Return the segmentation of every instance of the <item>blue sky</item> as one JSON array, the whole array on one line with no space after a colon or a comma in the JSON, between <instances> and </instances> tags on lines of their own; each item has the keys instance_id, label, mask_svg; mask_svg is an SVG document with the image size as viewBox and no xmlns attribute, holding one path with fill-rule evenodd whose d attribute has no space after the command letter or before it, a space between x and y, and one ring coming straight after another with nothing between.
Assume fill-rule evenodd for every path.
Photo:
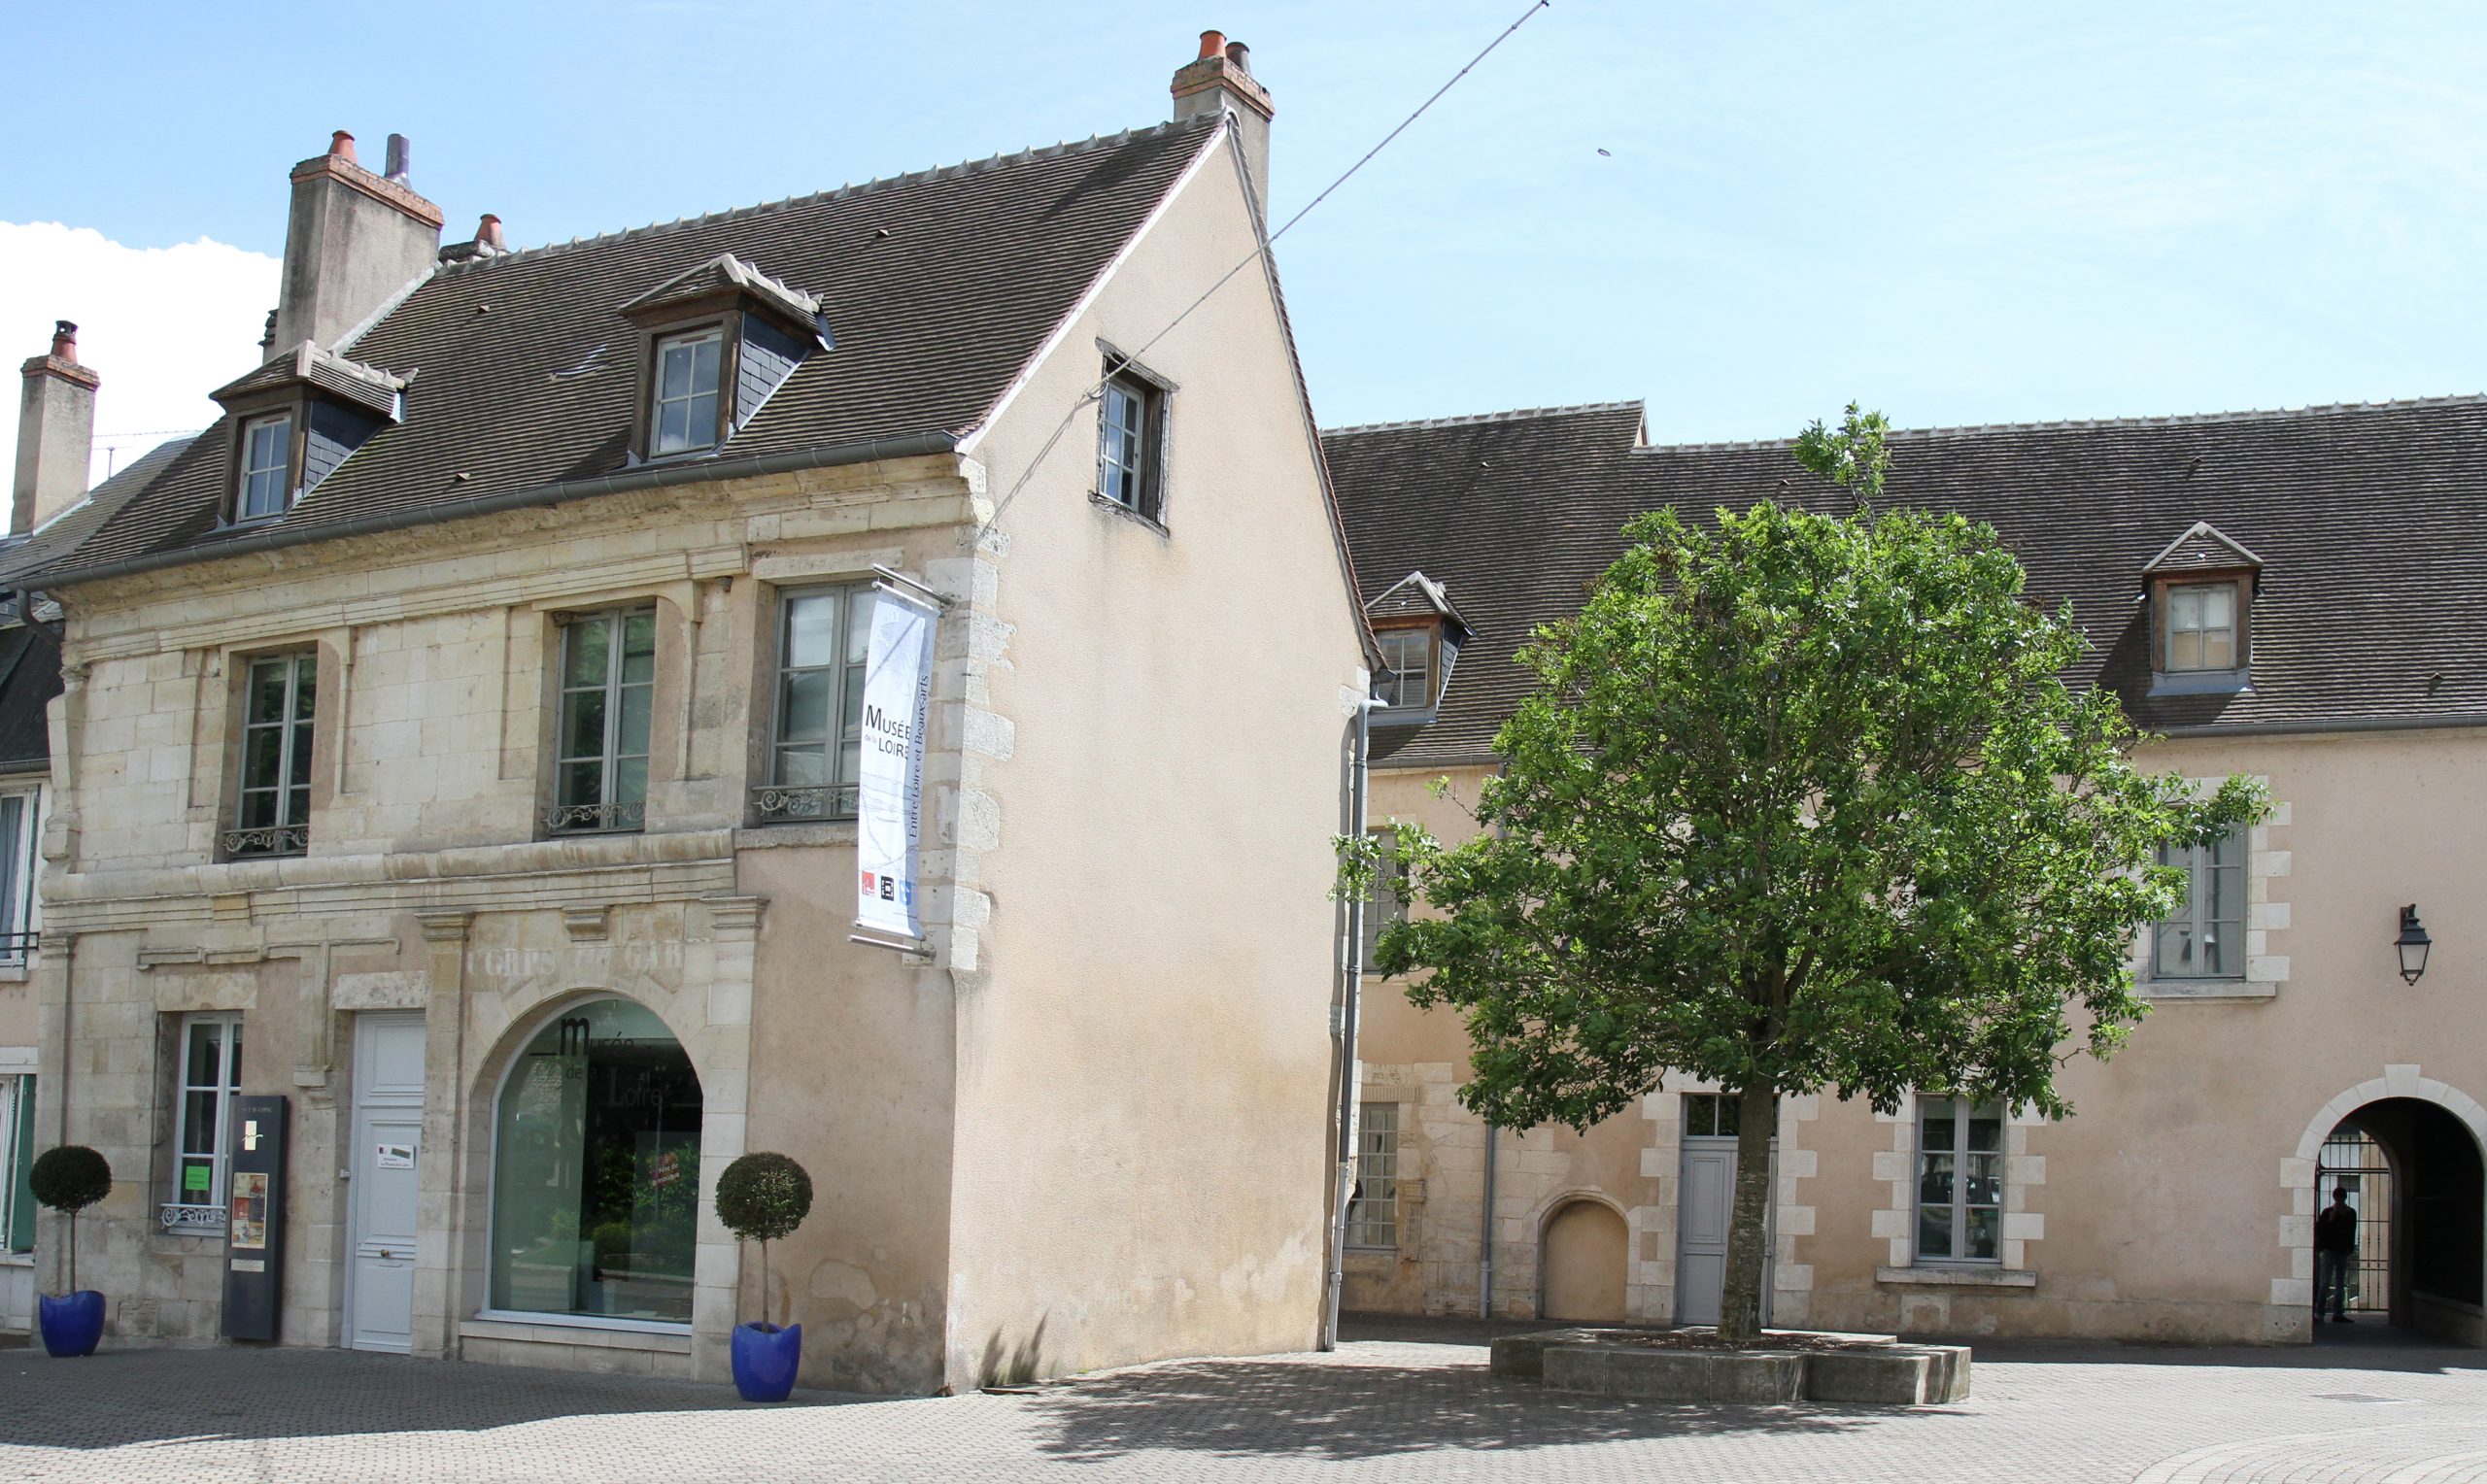
<instances>
[{"instance_id":1,"label":"blue sky","mask_svg":"<svg viewBox=\"0 0 2487 1484\"><path fill-rule=\"evenodd\" d=\"M2224 410L2481 390L2487 354L2487 8L2470 6L1622 4L1555 0L1278 250L1318 414L1328 424L1641 396L1661 442L1783 435L1855 397L1908 425ZM85 354L107 377L99 425L116 432L205 422L204 388L247 365L274 287L290 167L345 126L375 164L389 131L413 137L416 186L444 207L455 238L489 209L520 246L621 227L1161 119L1168 77L1209 25L1245 42L1276 99L1275 213L1287 217L1519 13L1518 0L1363 6L1233 3L1185 8L609 0L596 5L347 6L329 3L231 9L191 4L48 6L11 17L22 86L63 88L75 127L12 128L0 149L0 223L57 222L101 236L0 232L0 354L32 354L55 313L91 323Z\"/></svg>"}]
</instances>

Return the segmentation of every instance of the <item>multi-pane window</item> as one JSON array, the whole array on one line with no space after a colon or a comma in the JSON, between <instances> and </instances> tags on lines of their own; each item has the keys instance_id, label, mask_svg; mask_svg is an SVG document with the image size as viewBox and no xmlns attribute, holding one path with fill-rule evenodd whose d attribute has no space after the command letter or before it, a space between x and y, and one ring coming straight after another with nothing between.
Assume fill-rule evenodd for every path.
<instances>
[{"instance_id":1,"label":"multi-pane window","mask_svg":"<svg viewBox=\"0 0 2487 1484\"><path fill-rule=\"evenodd\" d=\"M37 795L31 793L0 793L0 963L20 963L35 945L34 895Z\"/></svg>"},{"instance_id":2,"label":"multi-pane window","mask_svg":"<svg viewBox=\"0 0 2487 1484\"><path fill-rule=\"evenodd\" d=\"M781 606L777 679L767 785L756 791L755 811L762 820L850 818L855 814L864 677L873 597L868 584L788 593Z\"/></svg>"},{"instance_id":3,"label":"multi-pane window","mask_svg":"<svg viewBox=\"0 0 2487 1484\"><path fill-rule=\"evenodd\" d=\"M1359 1108L1356 1179L1348 1213L1346 1244L1351 1247L1393 1249L1396 1245L1397 1171L1399 1136L1399 1105L1394 1102L1362 1102Z\"/></svg>"},{"instance_id":4,"label":"multi-pane window","mask_svg":"<svg viewBox=\"0 0 2487 1484\"><path fill-rule=\"evenodd\" d=\"M2003 1182L2002 1113L1998 1103L1972 1104L1958 1098L1935 1097L1921 1099L1916 1249L1918 1260L1933 1262L1999 1262Z\"/></svg>"},{"instance_id":5,"label":"multi-pane window","mask_svg":"<svg viewBox=\"0 0 2487 1484\"><path fill-rule=\"evenodd\" d=\"M176 1138L172 1204L181 1207L202 1207L221 1213L226 1186L232 1102L239 1091L243 1026L239 1014L218 1013L185 1016L181 1029Z\"/></svg>"},{"instance_id":6,"label":"multi-pane window","mask_svg":"<svg viewBox=\"0 0 2487 1484\"><path fill-rule=\"evenodd\" d=\"M661 339L657 345L651 429L651 455L665 455L706 448L717 442L719 430L719 393L722 346L721 330L715 328Z\"/></svg>"},{"instance_id":7,"label":"multi-pane window","mask_svg":"<svg viewBox=\"0 0 2487 1484\"><path fill-rule=\"evenodd\" d=\"M1372 831L1381 846L1371 895L1361 916L1360 964L1367 970L1378 968L1376 951L1382 932L1388 926L1407 920L1409 906L1405 896L1406 868L1394 851L1395 834L1387 829Z\"/></svg>"},{"instance_id":8,"label":"multi-pane window","mask_svg":"<svg viewBox=\"0 0 2487 1484\"><path fill-rule=\"evenodd\" d=\"M245 677L240 783L234 827L223 837L227 856L297 855L307 848L317 675L317 653L304 652L252 659Z\"/></svg>"},{"instance_id":9,"label":"multi-pane window","mask_svg":"<svg viewBox=\"0 0 2487 1484\"><path fill-rule=\"evenodd\" d=\"M2237 587L2232 583L2175 585L2167 589L2167 671L2229 670L2238 666L2235 626Z\"/></svg>"},{"instance_id":10,"label":"multi-pane window","mask_svg":"<svg viewBox=\"0 0 2487 1484\"><path fill-rule=\"evenodd\" d=\"M1429 629L1384 629L1375 635L1382 656L1382 667L1374 678L1374 698L1385 707L1423 707L1435 703L1432 665L1432 635Z\"/></svg>"},{"instance_id":11,"label":"multi-pane window","mask_svg":"<svg viewBox=\"0 0 2487 1484\"><path fill-rule=\"evenodd\" d=\"M252 420L243 425L240 469L236 507L238 520L249 521L280 515L287 508L291 465L292 419L289 414Z\"/></svg>"},{"instance_id":12,"label":"multi-pane window","mask_svg":"<svg viewBox=\"0 0 2487 1484\"><path fill-rule=\"evenodd\" d=\"M36 1078L31 1075L0 1076L0 1249L13 1254L31 1252L34 1244L35 1202L30 1186L30 1171L35 1153L34 1119Z\"/></svg>"},{"instance_id":13,"label":"multi-pane window","mask_svg":"<svg viewBox=\"0 0 2487 1484\"><path fill-rule=\"evenodd\" d=\"M1162 519L1161 482L1165 398L1163 390L1135 376L1125 374L1108 378L1104 385L1100 417L1099 494L1151 520Z\"/></svg>"},{"instance_id":14,"label":"multi-pane window","mask_svg":"<svg viewBox=\"0 0 2487 1484\"><path fill-rule=\"evenodd\" d=\"M1735 1137L1740 1132L1740 1099L1723 1094L1686 1094L1684 1097L1684 1137Z\"/></svg>"},{"instance_id":15,"label":"multi-pane window","mask_svg":"<svg viewBox=\"0 0 2487 1484\"><path fill-rule=\"evenodd\" d=\"M555 801L546 823L555 831L638 829L644 823L655 672L655 614L651 607L575 616L564 625Z\"/></svg>"},{"instance_id":16,"label":"multi-pane window","mask_svg":"<svg viewBox=\"0 0 2487 1484\"><path fill-rule=\"evenodd\" d=\"M2183 868L2187 874L2186 899L2174 916L2156 926L2155 978L2237 978L2245 973L2245 839L2241 832L2223 837L2207 845L2163 849L2162 862Z\"/></svg>"}]
</instances>

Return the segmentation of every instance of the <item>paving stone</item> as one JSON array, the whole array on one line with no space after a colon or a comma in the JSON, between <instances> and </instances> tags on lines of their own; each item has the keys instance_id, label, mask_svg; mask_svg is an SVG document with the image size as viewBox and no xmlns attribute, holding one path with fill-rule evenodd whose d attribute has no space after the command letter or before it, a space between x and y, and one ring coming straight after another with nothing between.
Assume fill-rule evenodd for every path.
<instances>
[{"instance_id":1,"label":"paving stone","mask_svg":"<svg viewBox=\"0 0 2487 1484\"><path fill-rule=\"evenodd\" d=\"M88 1361L53 1362L37 1350L0 1349L0 1480L567 1481L924 1480L943 1484L1056 1475L1105 1480L1421 1481L1558 1478L1569 1484L1677 1478L1835 1484L1920 1480L2065 1484L2148 1479L2160 1484L2358 1480L2424 1484L2487 1476L2487 1351L2394 1342L2217 1350L1977 1341L1977 1394L1962 1404L1908 1408L1662 1403L1554 1392L1489 1374L1486 1340L1519 1327L1362 1324L1335 1354L1172 1362L1071 1379L1027 1395L892 1400L805 1393L785 1407L746 1407L728 1387L332 1352L244 1348L110 1348Z\"/></svg>"}]
</instances>

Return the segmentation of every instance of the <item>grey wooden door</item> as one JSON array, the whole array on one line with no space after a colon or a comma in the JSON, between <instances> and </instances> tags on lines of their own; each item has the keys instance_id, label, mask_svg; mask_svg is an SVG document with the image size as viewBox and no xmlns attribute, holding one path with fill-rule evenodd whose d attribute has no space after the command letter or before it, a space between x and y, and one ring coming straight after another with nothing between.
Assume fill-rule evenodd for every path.
<instances>
[{"instance_id":1,"label":"grey wooden door","mask_svg":"<svg viewBox=\"0 0 2487 1484\"><path fill-rule=\"evenodd\" d=\"M1737 1141L1734 1137L1686 1137L1682 1144L1679 1189L1676 1324L1681 1325L1716 1325L1720 1315L1738 1162ZM1768 1322L1772 1261L1766 1257L1763 1277L1763 1319Z\"/></svg>"},{"instance_id":2,"label":"grey wooden door","mask_svg":"<svg viewBox=\"0 0 2487 1484\"><path fill-rule=\"evenodd\" d=\"M345 1338L348 1348L404 1352L411 1348L419 1179L424 1103L425 1026L418 1012L370 1012L357 1017L354 1130L350 1164L350 1265Z\"/></svg>"}]
</instances>

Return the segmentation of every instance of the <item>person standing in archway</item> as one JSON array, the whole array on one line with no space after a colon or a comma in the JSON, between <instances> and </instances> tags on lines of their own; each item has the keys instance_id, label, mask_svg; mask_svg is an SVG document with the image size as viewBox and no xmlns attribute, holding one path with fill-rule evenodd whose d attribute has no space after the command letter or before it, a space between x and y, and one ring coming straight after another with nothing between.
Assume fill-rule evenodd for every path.
<instances>
[{"instance_id":1,"label":"person standing in archway","mask_svg":"<svg viewBox=\"0 0 2487 1484\"><path fill-rule=\"evenodd\" d=\"M2346 1303L2350 1267L2357 1251L2357 1213L2350 1203L2350 1189L2345 1183L2334 1186L2334 1203L2318 1214L2314 1224L2316 1273L2314 1319L2321 1322L2328 1298L2334 1322L2347 1322Z\"/></svg>"}]
</instances>

